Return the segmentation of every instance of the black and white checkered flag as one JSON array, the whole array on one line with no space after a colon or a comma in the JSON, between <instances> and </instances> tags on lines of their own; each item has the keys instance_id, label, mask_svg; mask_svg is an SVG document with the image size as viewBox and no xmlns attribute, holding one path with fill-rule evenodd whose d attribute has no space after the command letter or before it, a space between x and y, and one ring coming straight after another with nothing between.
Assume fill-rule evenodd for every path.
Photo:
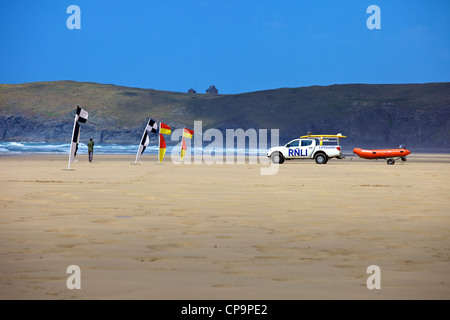
<instances>
[{"instance_id":1,"label":"black and white checkered flag","mask_svg":"<svg viewBox=\"0 0 450 320\"><path fill-rule=\"evenodd\" d=\"M140 155L144 152L149 143L148 131L145 131L143 136L141 140L139 154Z\"/></svg>"},{"instance_id":2,"label":"black and white checkered flag","mask_svg":"<svg viewBox=\"0 0 450 320\"><path fill-rule=\"evenodd\" d=\"M149 120L144 131L138 150L136 157L135 164L137 163L138 159L140 156L145 150L149 143L149 138L148 134L151 133L157 133L158 127L157 123L152 119L149 119Z\"/></svg>"},{"instance_id":3,"label":"black and white checkered flag","mask_svg":"<svg viewBox=\"0 0 450 320\"><path fill-rule=\"evenodd\" d=\"M157 123L152 119L149 119L146 129L146 131L153 133L157 133L158 127Z\"/></svg>"},{"instance_id":4,"label":"black and white checkered flag","mask_svg":"<svg viewBox=\"0 0 450 320\"><path fill-rule=\"evenodd\" d=\"M78 106L77 105L76 120L76 121L82 123L86 123L86 122L88 118L88 112Z\"/></svg>"},{"instance_id":5,"label":"black and white checkered flag","mask_svg":"<svg viewBox=\"0 0 450 320\"><path fill-rule=\"evenodd\" d=\"M71 143L70 149L68 166L68 170L70 170L70 165L73 161L76 155L77 150L80 137L80 132L81 128L79 123L86 123L86 122L88 118L88 112L78 106L77 105L76 116L75 114L74 124Z\"/></svg>"}]
</instances>

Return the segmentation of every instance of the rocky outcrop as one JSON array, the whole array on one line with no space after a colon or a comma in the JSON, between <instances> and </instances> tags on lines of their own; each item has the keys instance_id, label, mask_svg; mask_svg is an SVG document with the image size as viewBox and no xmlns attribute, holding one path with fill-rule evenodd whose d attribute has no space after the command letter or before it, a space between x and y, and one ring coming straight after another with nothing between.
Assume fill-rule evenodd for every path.
<instances>
[{"instance_id":1,"label":"rocky outcrop","mask_svg":"<svg viewBox=\"0 0 450 320\"><path fill-rule=\"evenodd\" d=\"M43 117L29 117L19 114L18 115L0 116L0 140L5 141L40 142L65 142L70 141L73 127L74 116L50 119ZM81 125L82 136L87 139L92 138L98 143L127 144L134 143L139 140L142 134L142 127L120 127L116 125L116 121L107 118L101 119L96 120L101 121L102 125L95 124L87 122ZM112 124L109 126L105 125L108 123Z\"/></svg>"},{"instance_id":2,"label":"rocky outcrop","mask_svg":"<svg viewBox=\"0 0 450 320\"><path fill-rule=\"evenodd\" d=\"M348 115L341 118L303 119L304 127L301 123L296 127L288 126L280 129L280 144L308 132L317 133L329 133L334 134L340 132L349 137L343 142L349 146L359 146L364 148L393 147L401 144L414 148L434 150L450 150L449 132L450 105L429 110L422 110L418 109L410 110L392 105L388 105L362 110L353 110ZM71 137L73 125L73 116L67 116L60 118L29 117L19 114L18 115L0 116L0 140L5 141L40 142L67 142ZM139 140L142 134L142 125L131 127L120 127L113 118L95 119L103 125L88 122L82 125L82 137L92 138L99 143L132 144ZM216 127L225 134L227 129L238 129L259 128L256 123L242 121L242 126L237 123L225 123ZM204 132L209 127L203 127ZM151 138L156 140L156 135Z\"/></svg>"},{"instance_id":3,"label":"rocky outcrop","mask_svg":"<svg viewBox=\"0 0 450 320\"><path fill-rule=\"evenodd\" d=\"M407 108L392 104L387 105L382 105L369 108L360 109L356 108L349 111L342 117L338 119L334 117L315 120L305 121L305 126L309 132L318 133L329 133L334 134L340 132L348 137L344 143L354 146L360 146L364 148L387 148L394 147L401 144L415 148L430 150L450 150L450 105L425 110L418 108ZM285 128L285 137L300 133L304 133Z\"/></svg>"}]
</instances>

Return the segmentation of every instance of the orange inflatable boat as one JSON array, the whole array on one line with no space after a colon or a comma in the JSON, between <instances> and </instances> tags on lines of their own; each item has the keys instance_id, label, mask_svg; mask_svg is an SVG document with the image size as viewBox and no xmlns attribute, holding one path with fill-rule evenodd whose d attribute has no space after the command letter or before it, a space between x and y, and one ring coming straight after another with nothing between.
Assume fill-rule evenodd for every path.
<instances>
[{"instance_id":1,"label":"orange inflatable boat","mask_svg":"<svg viewBox=\"0 0 450 320\"><path fill-rule=\"evenodd\" d=\"M386 159L388 164L395 164L395 158L400 159L403 161L406 161L406 156L412 153L403 146L399 146L398 148L392 149L373 149L371 150L356 148L353 149L353 153L357 155L362 158L369 159Z\"/></svg>"}]
</instances>

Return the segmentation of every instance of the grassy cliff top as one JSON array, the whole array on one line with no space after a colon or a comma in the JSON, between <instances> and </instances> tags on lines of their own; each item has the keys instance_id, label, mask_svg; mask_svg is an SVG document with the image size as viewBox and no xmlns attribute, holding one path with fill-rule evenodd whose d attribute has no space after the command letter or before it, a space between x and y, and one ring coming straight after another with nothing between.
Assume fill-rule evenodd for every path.
<instances>
[{"instance_id":1,"label":"grassy cliff top","mask_svg":"<svg viewBox=\"0 0 450 320\"><path fill-rule=\"evenodd\" d=\"M68 81L55 81L18 84L0 84L0 114L24 114L30 116L36 115L52 118L64 116L75 111L78 104L92 115L98 115L116 118L119 124L125 126L135 126L149 117L163 121L192 124L194 120L202 120L205 126L216 126L232 123L247 123L251 126L266 127L293 121L304 115L318 119L325 116L342 117L356 108L369 108L374 106L393 105L398 107L427 109L450 104L450 83L402 84L354 84L292 88L284 88L238 94L216 95L194 94L125 87L108 84Z\"/></svg>"}]
</instances>

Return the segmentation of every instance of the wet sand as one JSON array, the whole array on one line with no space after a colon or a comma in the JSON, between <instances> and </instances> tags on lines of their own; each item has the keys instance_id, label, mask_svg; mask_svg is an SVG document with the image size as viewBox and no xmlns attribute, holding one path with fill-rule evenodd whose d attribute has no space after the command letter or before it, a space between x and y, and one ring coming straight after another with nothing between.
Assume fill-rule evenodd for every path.
<instances>
[{"instance_id":1,"label":"wet sand","mask_svg":"<svg viewBox=\"0 0 450 320\"><path fill-rule=\"evenodd\" d=\"M161 166L156 164L156 157L146 155L134 166L134 155L94 155L94 162L89 163L85 154L67 171L67 155L0 156L0 299L273 299L277 300L316 299L450 299L450 154L411 154L406 162L388 166L384 160L374 161L350 157L320 166L309 160L285 162L275 175L262 175L260 170L268 164L174 164L168 157ZM66 268L75 264L81 269L81 289L68 290ZM378 265L381 271L381 289L369 290L366 285L369 265Z\"/></svg>"}]
</instances>

